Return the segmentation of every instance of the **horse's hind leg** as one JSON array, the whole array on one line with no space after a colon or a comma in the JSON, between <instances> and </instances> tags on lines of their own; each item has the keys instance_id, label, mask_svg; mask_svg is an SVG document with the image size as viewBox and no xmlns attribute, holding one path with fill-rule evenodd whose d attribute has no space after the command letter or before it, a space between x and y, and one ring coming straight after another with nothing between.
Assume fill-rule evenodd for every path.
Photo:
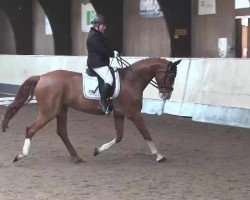
<instances>
[{"instance_id":1,"label":"horse's hind leg","mask_svg":"<svg viewBox=\"0 0 250 200\"><path fill-rule=\"evenodd\" d=\"M57 116L57 132L60 137L64 143L75 162L81 162L83 161L78 155L74 148L69 140L67 132L67 113L68 107L64 106L61 111Z\"/></svg>"},{"instance_id":2,"label":"horse's hind leg","mask_svg":"<svg viewBox=\"0 0 250 200\"><path fill-rule=\"evenodd\" d=\"M21 154L17 154L14 159L13 162L15 162L27 156L29 152L31 141L31 140L35 133L48 123L53 117L48 118L40 114L39 115L35 121L31 126L26 128L26 136L23 148Z\"/></svg>"},{"instance_id":3,"label":"horse's hind leg","mask_svg":"<svg viewBox=\"0 0 250 200\"><path fill-rule=\"evenodd\" d=\"M150 149L152 154L156 155L156 161L158 162L162 162L166 160L164 156L159 153L155 145L152 140L151 136L144 123L142 116L141 117L140 113L136 113L138 114L132 116L128 118L133 122L140 132L145 140L146 140L148 145Z\"/></svg>"},{"instance_id":4,"label":"horse's hind leg","mask_svg":"<svg viewBox=\"0 0 250 200\"><path fill-rule=\"evenodd\" d=\"M114 112L114 118L115 126L117 137L111 141L102 145L100 148L95 148L94 152L94 156L95 156L102 152L103 151L107 150L112 146L117 143L120 142L123 136L124 126L124 115L120 115Z\"/></svg>"}]
</instances>

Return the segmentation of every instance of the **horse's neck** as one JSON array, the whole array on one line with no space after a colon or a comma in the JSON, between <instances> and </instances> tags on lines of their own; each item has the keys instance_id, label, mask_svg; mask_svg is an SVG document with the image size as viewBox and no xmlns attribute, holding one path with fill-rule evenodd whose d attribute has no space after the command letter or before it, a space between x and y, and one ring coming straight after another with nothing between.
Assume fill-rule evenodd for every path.
<instances>
[{"instance_id":1,"label":"horse's neck","mask_svg":"<svg viewBox=\"0 0 250 200\"><path fill-rule=\"evenodd\" d=\"M153 74L150 66L141 66L139 67L128 67L119 71L120 72L120 76L122 80L122 81L126 81L128 82L135 87L136 87L140 90L144 90L145 88L150 82L153 78L154 76L154 72Z\"/></svg>"}]
</instances>

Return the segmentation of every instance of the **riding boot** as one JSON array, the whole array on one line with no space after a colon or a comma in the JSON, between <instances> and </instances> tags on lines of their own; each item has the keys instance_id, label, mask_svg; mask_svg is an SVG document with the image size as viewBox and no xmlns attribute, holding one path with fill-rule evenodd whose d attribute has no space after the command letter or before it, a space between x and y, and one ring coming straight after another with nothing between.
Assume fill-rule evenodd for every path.
<instances>
[{"instance_id":1,"label":"riding boot","mask_svg":"<svg viewBox=\"0 0 250 200\"><path fill-rule=\"evenodd\" d=\"M106 83L105 82L101 89L101 94L100 109L106 114L108 114L108 98L110 97L112 89L112 86L110 84Z\"/></svg>"}]
</instances>

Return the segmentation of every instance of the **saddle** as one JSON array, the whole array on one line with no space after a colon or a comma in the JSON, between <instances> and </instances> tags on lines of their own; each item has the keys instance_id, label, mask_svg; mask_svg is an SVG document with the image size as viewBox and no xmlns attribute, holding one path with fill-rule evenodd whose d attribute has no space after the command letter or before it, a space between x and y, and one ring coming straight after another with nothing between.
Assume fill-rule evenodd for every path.
<instances>
[{"instance_id":1,"label":"saddle","mask_svg":"<svg viewBox=\"0 0 250 200\"><path fill-rule=\"evenodd\" d=\"M83 79L83 91L84 95L87 99L91 99L100 100L101 96L100 95L100 89L104 83L103 79L93 70L88 68L82 73ZM110 70L113 77L112 93L111 98L112 99L116 98L119 94L120 90L120 80L118 70L111 67L109 67Z\"/></svg>"}]
</instances>

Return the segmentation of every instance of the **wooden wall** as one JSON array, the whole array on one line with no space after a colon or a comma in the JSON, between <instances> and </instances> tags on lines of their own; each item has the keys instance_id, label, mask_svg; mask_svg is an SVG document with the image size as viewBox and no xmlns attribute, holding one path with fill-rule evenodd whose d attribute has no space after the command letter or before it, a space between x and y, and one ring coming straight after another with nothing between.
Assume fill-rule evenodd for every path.
<instances>
[{"instance_id":1,"label":"wooden wall","mask_svg":"<svg viewBox=\"0 0 250 200\"><path fill-rule=\"evenodd\" d=\"M227 57L235 57L236 38L235 31L235 17L241 15L250 15L250 8L244 9L234 9L234 0L216 0L216 14L210 15L198 15L198 0L192 0L192 57L219 57L218 52L218 38L222 37L227 38L229 47L229 51ZM248 46L250 41L248 40Z\"/></svg>"}]
</instances>

